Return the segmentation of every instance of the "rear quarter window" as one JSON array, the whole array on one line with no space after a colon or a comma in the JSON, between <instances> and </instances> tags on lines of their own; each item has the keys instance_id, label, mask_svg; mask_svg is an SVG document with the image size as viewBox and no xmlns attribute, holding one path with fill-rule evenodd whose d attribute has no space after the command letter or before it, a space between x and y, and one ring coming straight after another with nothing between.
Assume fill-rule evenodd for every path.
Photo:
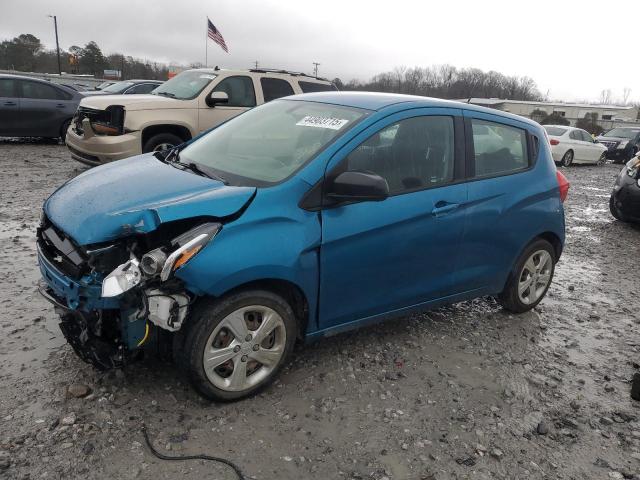
<instances>
[{"instance_id":1,"label":"rear quarter window","mask_svg":"<svg viewBox=\"0 0 640 480\"><path fill-rule=\"evenodd\" d=\"M262 77L260 81L263 93L265 103L276 99L294 94L291 84L285 80L276 78Z\"/></svg>"},{"instance_id":2,"label":"rear quarter window","mask_svg":"<svg viewBox=\"0 0 640 480\"><path fill-rule=\"evenodd\" d=\"M335 91L338 89L332 84L327 84L317 83L313 82L299 81L299 85L303 93L308 93L330 91Z\"/></svg>"},{"instance_id":3,"label":"rear quarter window","mask_svg":"<svg viewBox=\"0 0 640 480\"><path fill-rule=\"evenodd\" d=\"M475 177L496 176L515 172L529 168L529 158L527 144L527 135L524 129L482 120L472 119L472 124L475 170Z\"/></svg>"}]
</instances>

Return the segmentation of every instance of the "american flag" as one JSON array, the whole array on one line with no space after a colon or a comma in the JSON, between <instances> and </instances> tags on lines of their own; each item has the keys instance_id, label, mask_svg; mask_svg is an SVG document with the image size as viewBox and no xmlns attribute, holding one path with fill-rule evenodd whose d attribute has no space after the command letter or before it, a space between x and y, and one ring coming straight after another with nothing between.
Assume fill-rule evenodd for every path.
<instances>
[{"instance_id":1,"label":"american flag","mask_svg":"<svg viewBox=\"0 0 640 480\"><path fill-rule=\"evenodd\" d=\"M208 27L208 37L216 43L228 54L228 49L224 39L222 35L219 31L207 17Z\"/></svg>"}]
</instances>

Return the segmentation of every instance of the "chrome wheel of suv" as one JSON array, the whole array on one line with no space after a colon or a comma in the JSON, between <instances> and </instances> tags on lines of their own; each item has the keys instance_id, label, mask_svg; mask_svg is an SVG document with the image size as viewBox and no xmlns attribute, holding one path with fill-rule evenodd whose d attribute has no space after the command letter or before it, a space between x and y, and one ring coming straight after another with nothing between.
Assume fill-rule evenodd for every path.
<instances>
[{"instance_id":1,"label":"chrome wheel of suv","mask_svg":"<svg viewBox=\"0 0 640 480\"><path fill-rule=\"evenodd\" d=\"M257 385L269 375L279 363L285 351L286 333L284 322L280 315L271 308L261 305L253 305L238 309L230 314L221 321L208 338L203 357L203 366L208 379L218 388L228 391L243 391Z\"/></svg>"}]
</instances>

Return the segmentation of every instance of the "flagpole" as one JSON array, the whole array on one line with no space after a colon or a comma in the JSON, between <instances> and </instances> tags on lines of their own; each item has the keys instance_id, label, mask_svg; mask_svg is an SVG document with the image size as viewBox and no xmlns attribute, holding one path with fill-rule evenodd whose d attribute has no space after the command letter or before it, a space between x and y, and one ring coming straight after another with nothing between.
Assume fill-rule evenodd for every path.
<instances>
[{"instance_id":1,"label":"flagpole","mask_svg":"<svg viewBox=\"0 0 640 480\"><path fill-rule=\"evenodd\" d=\"M207 26L205 40L205 68L209 67L208 66L208 26L209 20L207 16Z\"/></svg>"}]
</instances>

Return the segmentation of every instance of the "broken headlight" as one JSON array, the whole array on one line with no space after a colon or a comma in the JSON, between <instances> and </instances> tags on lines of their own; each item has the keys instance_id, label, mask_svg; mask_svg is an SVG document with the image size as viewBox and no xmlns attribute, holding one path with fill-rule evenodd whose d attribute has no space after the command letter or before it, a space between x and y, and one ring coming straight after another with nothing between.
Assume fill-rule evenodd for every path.
<instances>
[{"instance_id":1,"label":"broken headlight","mask_svg":"<svg viewBox=\"0 0 640 480\"><path fill-rule=\"evenodd\" d=\"M102 287L102 297L114 297L123 293L140 284L142 277L139 267L138 261L134 258L133 258L115 269L103 280Z\"/></svg>"},{"instance_id":2,"label":"broken headlight","mask_svg":"<svg viewBox=\"0 0 640 480\"><path fill-rule=\"evenodd\" d=\"M134 257L119 266L106 276L102 285L102 297L108 297L117 296L140 284L145 278L152 278L159 275L162 281L168 280L172 273L185 264L213 239L222 227L220 223L204 223L175 238L171 242L171 248L157 248L143 255L140 262Z\"/></svg>"},{"instance_id":3,"label":"broken headlight","mask_svg":"<svg viewBox=\"0 0 640 480\"><path fill-rule=\"evenodd\" d=\"M626 167L627 171L627 175L630 177L635 178L640 168L640 156L636 156L627 162Z\"/></svg>"},{"instance_id":4,"label":"broken headlight","mask_svg":"<svg viewBox=\"0 0 640 480\"><path fill-rule=\"evenodd\" d=\"M175 238L171 243L172 247L177 247L166 259L160 273L160 277L162 281L166 281L173 272L185 264L192 258L205 246L214 238L221 228L221 224L217 223L207 223L198 226Z\"/></svg>"}]
</instances>

